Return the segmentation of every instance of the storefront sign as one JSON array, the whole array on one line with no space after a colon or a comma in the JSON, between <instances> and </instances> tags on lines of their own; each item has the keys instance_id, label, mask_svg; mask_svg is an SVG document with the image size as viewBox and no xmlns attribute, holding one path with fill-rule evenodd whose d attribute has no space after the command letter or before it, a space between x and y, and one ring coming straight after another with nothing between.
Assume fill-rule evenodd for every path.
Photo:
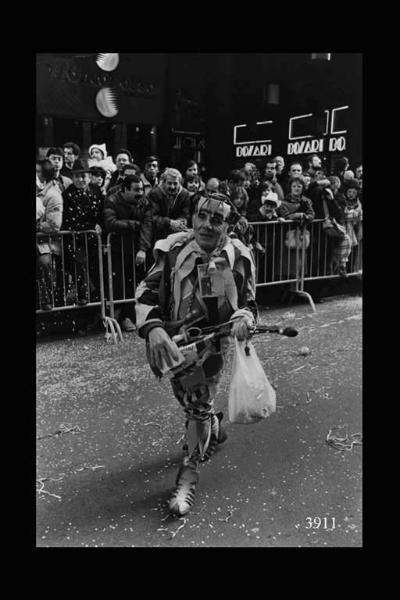
<instances>
[{"instance_id":1,"label":"storefront sign","mask_svg":"<svg viewBox=\"0 0 400 600\"><path fill-rule=\"evenodd\" d=\"M312 134L305 132L312 130L313 123L315 123L315 115L311 113L290 117L289 120L287 155L299 155L304 154L342 151L346 150L346 136L337 134L347 134L347 129L340 129L339 119L343 117L343 111L347 110L350 106L342 106L328 110L324 109L324 130L323 137L317 138L313 138Z\"/></svg>"},{"instance_id":2,"label":"storefront sign","mask_svg":"<svg viewBox=\"0 0 400 600\"><path fill-rule=\"evenodd\" d=\"M272 153L272 144L245 144L236 146L236 157L247 157L266 156L270 156Z\"/></svg>"}]
</instances>

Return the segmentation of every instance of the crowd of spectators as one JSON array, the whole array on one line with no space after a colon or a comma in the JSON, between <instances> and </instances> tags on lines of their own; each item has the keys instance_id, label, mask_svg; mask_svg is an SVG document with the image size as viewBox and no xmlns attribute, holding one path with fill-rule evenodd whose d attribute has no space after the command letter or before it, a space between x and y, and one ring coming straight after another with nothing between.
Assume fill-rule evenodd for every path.
<instances>
[{"instance_id":1,"label":"crowd of spectators","mask_svg":"<svg viewBox=\"0 0 400 600\"><path fill-rule=\"evenodd\" d=\"M61 148L48 148L46 158L36 161L36 231L46 235L37 238L37 280L40 307L47 312L63 301L59 296L65 287L61 279L67 277L67 288L74 281L75 303L83 306L99 297L98 283L97 238L72 236L64 242L56 234L60 231L94 231L104 236L110 232L119 232L118 241L112 246L114 293L120 298L127 286L139 283L151 261L151 252L155 242L171 234L189 229L197 200L201 196L217 195L231 206L229 233L250 247L253 253L268 254L270 242L260 243L254 236L254 223L295 221L304 230L315 219L324 219L323 227L330 244L330 263L332 271L346 278L346 268L350 253L355 252L362 237L362 164L351 171L347 157L337 159L332 173L326 173L317 154L311 155L306 161L294 160L287 166L283 157L268 158L262 166L247 161L242 168L231 171L224 181L212 175L203 181L198 164L192 159L180 170L168 167L162 170L158 156L148 156L140 167L128 149L122 148L115 154L115 163L107 152L105 144L93 144L88 150L88 160L82 160L79 145L69 141ZM124 331L134 330L134 310L123 303L117 315ZM280 266L289 278L293 276L293 265L288 251L284 264ZM284 240L288 250L296 250L296 239L289 237Z\"/></svg>"}]
</instances>

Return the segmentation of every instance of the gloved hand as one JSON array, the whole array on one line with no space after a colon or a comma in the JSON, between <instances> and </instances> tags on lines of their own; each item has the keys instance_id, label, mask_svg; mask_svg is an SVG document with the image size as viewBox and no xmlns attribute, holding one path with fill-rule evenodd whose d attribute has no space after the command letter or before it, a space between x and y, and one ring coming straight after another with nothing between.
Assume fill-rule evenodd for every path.
<instances>
[{"instance_id":1,"label":"gloved hand","mask_svg":"<svg viewBox=\"0 0 400 600\"><path fill-rule=\"evenodd\" d=\"M157 371L157 370L161 373L165 366L172 367L174 361L179 361L183 359L183 356L175 343L171 339L165 330L161 327L156 327L149 332L147 340L148 342L148 357L150 366Z\"/></svg>"},{"instance_id":2,"label":"gloved hand","mask_svg":"<svg viewBox=\"0 0 400 600\"><path fill-rule=\"evenodd\" d=\"M247 316L242 316L235 320L232 326L231 331L231 337L237 337L238 340L241 341L250 337L251 330L254 325L254 321L251 317L246 315Z\"/></svg>"}]
</instances>

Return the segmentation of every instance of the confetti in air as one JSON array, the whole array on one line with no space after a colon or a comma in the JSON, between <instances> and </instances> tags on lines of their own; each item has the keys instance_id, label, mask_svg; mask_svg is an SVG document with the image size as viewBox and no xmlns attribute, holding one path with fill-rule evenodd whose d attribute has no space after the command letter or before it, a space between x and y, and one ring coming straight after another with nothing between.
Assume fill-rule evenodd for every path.
<instances>
[{"instance_id":1,"label":"confetti in air","mask_svg":"<svg viewBox=\"0 0 400 600\"><path fill-rule=\"evenodd\" d=\"M118 109L116 95L114 91L110 88L103 88L97 93L96 100L96 106L98 110L102 116L110 118L114 117L119 113Z\"/></svg>"},{"instance_id":2,"label":"confetti in air","mask_svg":"<svg viewBox=\"0 0 400 600\"><path fill-rule=\"evenodd\" d=\"M119 53L98 53L96 61L98 67L105 71L109 72L114 70L118 67L119 61Z\"/></svg>"}]
</instances>

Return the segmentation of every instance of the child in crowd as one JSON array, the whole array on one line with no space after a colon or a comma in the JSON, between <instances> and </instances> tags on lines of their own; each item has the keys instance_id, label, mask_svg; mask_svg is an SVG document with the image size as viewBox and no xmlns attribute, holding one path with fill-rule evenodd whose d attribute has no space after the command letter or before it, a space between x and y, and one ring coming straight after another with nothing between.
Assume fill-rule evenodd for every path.
<instances>
[{"instance_id":1,"label":"child in crowd","mask_svg":"<svg viewBox=\"0 0 400 600\"><path fill-rule=\"evenodd\" d=\"M101 144L94 144L90 146L88 151L89 155L88 164L89 167L101 167L106 171L106 175L105 182L103 185L106 189L112 174L116 170L116 166L113 162L111 157L107 155L106 144L105 143Z\"/></svg>"}]
</instances>

